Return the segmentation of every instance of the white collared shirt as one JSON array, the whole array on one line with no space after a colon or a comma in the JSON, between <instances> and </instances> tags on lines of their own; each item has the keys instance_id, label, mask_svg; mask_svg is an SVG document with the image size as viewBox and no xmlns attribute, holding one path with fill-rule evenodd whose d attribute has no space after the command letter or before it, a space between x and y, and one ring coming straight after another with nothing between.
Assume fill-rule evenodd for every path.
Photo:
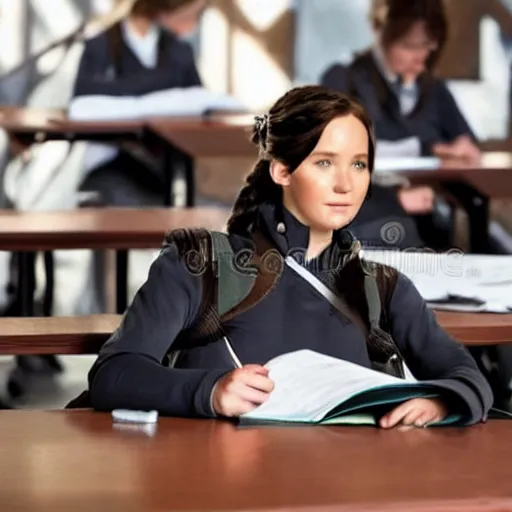
<instances>
[{"instance_id":1,"label":"white collared shirt","mask_svg":"<svg viewBox=\"0 0 512 512\"><path fill-rule=\"evenodd\" d=\"M400 84L398 76L390 71L387 65L380 45L375 45L372 49L372 53L377 66L385 79L397 96L402 115L408 115L415 107L419 97L419 92L416 82L407 86ZM403 156L417 157L421 155L421 142L418 137L413 136L396 141L377 140L376 157ZM378 179L372 181L379 183Z\"/></svg>"},{"instance_id":2,"label":"white collared shirt","mask_svg":"<svg viewBox=\"0 0 512 512\"><path fill-rule=\"evenodd\" d=\"M372 49L372 53L379 69L383 76L388 82L397 95L399 101L401 113L405 115L409 114L416 106L418 99L418 88L416 82L406 85L400 84L398 75L395 74L390 71L387 65L381 48L376 44Z\"/></svg>"},{"instance_id":3,"label":"white collared shirt","mask_svg":"<svg viewBox=\"0 0 512 512\"><path fill-rule=\"evenodd\" d=\"M123 35L125 42L145 67L150 68L154 68L157 66L158 52L158 43L160 34L160 30L157 25L152 25L147 34L144 36L137 34L130 26L128 22L124 21L121 24Z\"/></svg>"}]
</instances>

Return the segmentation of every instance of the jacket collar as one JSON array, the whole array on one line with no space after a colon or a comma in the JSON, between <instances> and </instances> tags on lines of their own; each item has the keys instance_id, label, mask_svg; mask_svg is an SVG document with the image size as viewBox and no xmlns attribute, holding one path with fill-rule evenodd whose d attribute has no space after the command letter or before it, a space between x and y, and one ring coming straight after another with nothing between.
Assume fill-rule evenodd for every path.
<instances>
[{"instance_id":1,"label":"jacket collar","mask_svg":"<svg viewBox=\"0 0 512 512\"><path fill-rule=\"evenodd\" d=\"M305 254L309 244L310 228L302 223L289 211L283 205L275 205L268 203L264 203L258 207L257 217L254 228L259 229L269 240L276 249L284 256L291 255L298 259L297 256L301 254ZM346 254L357 250L358 246L358 241L346 226L345 227L333 232L333 242L314 260L327 260L332 261L334 257L341 257L341 253Z\"/></svg>"}]
</instances>

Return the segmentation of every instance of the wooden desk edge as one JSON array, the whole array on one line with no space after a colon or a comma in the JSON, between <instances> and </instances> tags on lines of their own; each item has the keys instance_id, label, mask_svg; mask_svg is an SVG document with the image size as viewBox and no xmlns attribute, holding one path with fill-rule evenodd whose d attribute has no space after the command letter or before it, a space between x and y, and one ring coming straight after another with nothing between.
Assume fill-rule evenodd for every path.
<instances>
[{"instance_id":1,"label":"wooden desk edge","mask_svg":"<svg viewBox=\"0 0 512 512\"><path fill-rule=\"evenodd\" d=\"M45 354L78 355L97 354L103 345L118 327L123 315L114 315L100 314L95 315L72 317L37 317L15 318L6 317L0 318L0 355ZM490 326L485 323L481 326L467 325L455 325L443 326L442 318L440 324L454 339L467 346L495 345L512 342L512 324Z\"/></svg>"},{"instance_id":2,"label":"wooden desk edge","mask_svg":"<svg viewBox=\"0 0 512 512\"><path fill-rule=\"evenodd\" d=\"M336 504L293 507L266 508L265 512L378 512L503 512L508 511L512 512L512 498L501 498L483 497L480 499L459 499L440 501L428 501L420 500L412 502L385 502L370 504L350 504L344 505Z\"/></svg>"}]
</instances>

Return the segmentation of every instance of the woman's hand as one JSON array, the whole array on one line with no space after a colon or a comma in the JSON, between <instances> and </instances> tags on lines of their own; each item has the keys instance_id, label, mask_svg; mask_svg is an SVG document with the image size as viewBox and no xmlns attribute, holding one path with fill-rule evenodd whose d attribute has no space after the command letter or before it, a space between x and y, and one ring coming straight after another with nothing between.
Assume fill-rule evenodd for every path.
<instances>
[{"instance_id":1,"label":"woman's hand","mask_svg":"<svg viewBox=\"0 0 512 512\"><path fill-rule=\"evenodd\" d=\"M432 151L434 155L440 158L463 160L476 165L480 161L481 153L479 149L469 137L464 135L457 138L452 143L441 143L434 145Z\"/></svg>"},{"instance_id":2,"label":"woman's hand","mask_svg":"<svg viewBox=\"0 0 512 512\"><path fill-rule=\"evenodd\" d=\"M444 402L438 399L430 399L416 398L403 403L381 418L380 425L383 428L391 428L399 424L419 427L423 427L429 424L441 421L447 416L448 412Z\"/></svg>"},{"instance_id":3,"label":"woman's hand","mask_svg":"<svg viewBox=\"0 0 512 512\"><path fill-rule=\"evenodd\" d=\"M402 206L407 213L413 215L430 213L433 209L435 196L433 189L427 186L419 186L417 187L405 188L398 190L398 198Z\"/></svg>"},{"instance_id":4,"label":"woman's hand","mask_svg":"<svg viewBox=\"0 0 512 512\"><path fill-rule=\"evenodd\" d=\"M227 417L236 417L253 410L267 400L274 387L274 383L268 376L268 369L259 365L247 365L230 372L217 381L213 391L212 400L212 405L216 414Z\"/></svg>"}]
</instances>

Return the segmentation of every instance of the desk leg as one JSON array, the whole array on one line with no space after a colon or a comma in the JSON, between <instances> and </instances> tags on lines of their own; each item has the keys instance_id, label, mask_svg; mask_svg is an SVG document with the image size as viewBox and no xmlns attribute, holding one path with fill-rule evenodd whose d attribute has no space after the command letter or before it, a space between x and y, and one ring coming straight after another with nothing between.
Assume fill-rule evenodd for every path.
<instances>
[{"instance_id":1,"label":"desk leg","mask_svg":"<svg viewBox=\"0 0 512 512\"><path fill-rule=\"evenodd\" d=\"M186 207L193 207L195 204L196 195L195 180L195 173L194 162L192 158L184 154L185 179L186 181Z\"/></svg>"},{"instance_id":2,"label":"desk leg","mask_svg":"<svg viewBox=\"0 0 512 512\"><path fill-rule=\"evenodd\" d=\"M164 205L169 207L180 206L185 206L189 207L194 206L195 200L195 189L194 162L191 157L183 153L176 151L170 146L165 150L164 161L165 191L164 200ZM185 197L184 204L178 204L176 196L176 191L177 185L180 181L184 182L184 193Z\"/></svg>"},{"instance_id":3,"label":"desk leg","mask_svg":"<svg viewBox=\"0 0 512 512\"><path fill-rule=\"evenodd\" d=\"M461 204L466 211L468 216L469 226L469 249L471 253L480 254L490 254L489 225L489 199L470 186L464 183L451 183L444 186Z\"/></svg>"},{"instance_id":4,"label":"desk leg","mask_svg":"<svg viewBox=\"0 0 512 512\"><path fill-rule=\"evenodd\" d=\"M18 289L20 310L19 312L21 317L30 317L34 316L34 296L36 284L35 281L35 253L29 252L20 252L18 255Z\"/></svg>"},{"instance_id":5,"label":"desk leg","mask_svg":"<svg viewBox=\"0 0 512 512\"><path fill-rule=\"evenodd\" d=\"M118 314L123 314L127 308L128 296L128 250L116 250L116 306Z\"/></svg>"},{"instance_id":6,"label":"desk leg","mask_svg":"<svg viewBox=\"0 0 512 512\"><path fill-rule=\"evenodd\" d=\"M52 251L45 251L44 254L44 262L46 278L45 292L44 296L43 309L43 316L52 316L53 308L54 284L54 256Z\"/></svg>"},{"instance_id":7,"label":"desk leg","mask_svg":"<svg viewBox=\"0 0 512 512\"><path fill-rule=\"evenodd\" d=\"M173 163L174 163L175 152L169 147L167 147L164 154L163 170L165 182L164 183L164 205L170 207L174 206L174 193L173 195L175 180L175 171Z\"/></svg>"},{"instance_id":8,"label":"desk leg","mask_svg":"<svg viewBox=\"0 0 512 512\"><path fill-rule=\"evenodd\" d=\"M35 272L35 253L31 252L20 252L16 254L18 266L17 273L17 284L18 288L17 293L17 300L18 306L16 314L22 317L33 317L35 312L34 303L34 297L36 285ZM9 376L6 386L9 393L14 399L24 394L25 375L25 371L30 371L30 362L31 358L26 356L16 356L16 367ZM2 403L0 408L11 408Z\"/></svg>"}]
</instances>

